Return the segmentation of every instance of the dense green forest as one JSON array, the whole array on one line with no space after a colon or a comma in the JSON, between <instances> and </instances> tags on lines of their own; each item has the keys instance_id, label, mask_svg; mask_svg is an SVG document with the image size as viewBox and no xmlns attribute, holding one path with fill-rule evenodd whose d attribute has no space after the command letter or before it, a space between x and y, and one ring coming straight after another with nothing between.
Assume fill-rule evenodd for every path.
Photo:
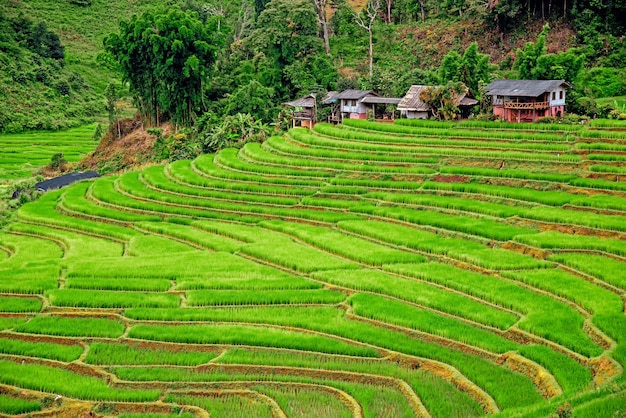
<instances>
[{"instance_id":1,"label":"dense green forest","mask_svg":"<svg viewBox=\"0 0 626 418\"><path fill-rule=\"evenodd\" d=\"M80 124L98 117L105 119L108 106L110 121L119 118L127 101L140 111L146 124L155 126L169 120L178 128L193 128L192 153L211 150L238 139L266 135L272 123L280 127L287 119L280 103L304 94L353 88L372 89L389 96L401 97L411 84L442 84L462 81L473 95L480 99L482 86L496 78L563 78L574 86L568 97L568 112L591 117L620 117L620 102L599 99L626 95L626 44L625 39L626 1L565 0L561 1L479 0L371 0L364 2L340 0L137 0L128 2L96 0L7 0L0 5L0 61L2 65L0 91L7 98L0 103L0 132L15 132L32 129L56 129Z\"/></svg>"}]
</instances>

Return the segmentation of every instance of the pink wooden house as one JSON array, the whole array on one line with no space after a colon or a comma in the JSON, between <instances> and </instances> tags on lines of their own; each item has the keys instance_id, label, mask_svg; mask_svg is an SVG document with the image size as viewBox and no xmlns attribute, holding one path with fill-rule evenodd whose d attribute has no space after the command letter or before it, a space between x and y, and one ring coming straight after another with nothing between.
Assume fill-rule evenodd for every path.
<instances>
[{"instance_id":1,"label":"pink wooden house","mask_svg":"<svg viewBox=\"0 0 626 418\"><path fill-rule=\"evenodd\" d=\"M565 106L566 88L571 88L571 85L563 80L497 80L490 83L485 89L488 95L492 96L493 111L501 120L509 122L533 122L540 118L548 116L561 117L564 113Z\"/></svg>"}]
</instances>

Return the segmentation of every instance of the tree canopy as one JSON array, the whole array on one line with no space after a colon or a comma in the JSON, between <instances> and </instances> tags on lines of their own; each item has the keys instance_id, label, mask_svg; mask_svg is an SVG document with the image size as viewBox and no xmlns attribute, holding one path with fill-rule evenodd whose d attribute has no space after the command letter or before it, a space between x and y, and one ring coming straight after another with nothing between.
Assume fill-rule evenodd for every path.
<instances>
[{"instance_id":1,"label":"tree canopy","mask_svg":"<svg viewBox=\"0 0 626 418\"><path fill-rule=\"evenodd\" d=\"M138 17L133 17L129 22L121 21L119 34L112 34L104 40L105 50L111 54L118 62L124 81L128 82L139 110L150 124L158 123L171 119L175 124L190 125L196 114L202 107L204 83L209 75L216 56L216 46L218 39L198 18L197 14L191 11L184 11L177 7L146 12Z\"/></svg>"}]
</instances>

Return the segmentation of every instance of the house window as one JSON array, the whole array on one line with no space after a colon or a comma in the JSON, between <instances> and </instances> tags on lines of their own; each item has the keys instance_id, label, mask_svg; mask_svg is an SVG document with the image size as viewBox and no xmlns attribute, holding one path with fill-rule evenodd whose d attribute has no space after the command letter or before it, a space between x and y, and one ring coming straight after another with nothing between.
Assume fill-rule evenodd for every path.
<instances>
[{"instance_id":1,"label":"house window","mask_svg":"<svg viewBox=\"0 0 626 418\"><path fill-rule=\"evenodd\" d=\"M552 92L552 100L555 100L556 98L556 92Z\"/></svg>"},{"instance_id":2,"label":"house window","mask_svg":"<svg viewBox=\"0 0 626 418\"><path fill-rule=\"evenodd\" d=\"M562 100L563 98L563 93L565 92L561 91L559 93L559 99Z\"/></svg>"}]
</instances>

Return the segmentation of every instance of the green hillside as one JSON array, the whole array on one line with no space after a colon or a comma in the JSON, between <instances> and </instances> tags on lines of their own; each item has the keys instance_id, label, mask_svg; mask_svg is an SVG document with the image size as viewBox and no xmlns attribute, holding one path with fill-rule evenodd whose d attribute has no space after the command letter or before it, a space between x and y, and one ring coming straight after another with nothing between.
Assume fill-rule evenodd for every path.
<instances>
[{"instance_id":1,"label":"green hillside","mask_svg":"<svg viewBox=\"0 0 626 418\"><path fill-rule=\"evenodd\" d=\"M0 381L3 385L0 413L17 413L40 409L58 414L169 416L294 416L433 417L470 416L543 417L560 411L579 417L612 417L624 412L626 349L625 291L626 188L620 181L626 134L620 129L550 125L508 125L480 122L448 123L404 120L391 124L348 120L342 127L319 123L313 131L296 129L256 144L81 183L48 194L21 207L0 238Z\"/></svg>"},{"instance_id":2,"label":"green hillside","mask_svg":"<svg viewBox=\"0 0 626 418\"><path fill-rule=\"evenodd\" d=\"M36 129L60 129L106 118L103 92L110 82L117 84L125 95L135 86L119 86L122 75L114 70L117 64L110 55L103 54L103 38L119 30L119 23L157 7L170 11L177 6L196 13L213 37L211 42L217 49L216 59L205 76L202 103L195 112L198 120L205 113L205 123L218 124L226 117L246 112L267 123L277 122L281 103L310 92L356 87L375 90L385 95L400 96L413 84L444 84L448 81L468 81L462 73L445 71L440 67L449 53L463 54L473 42L477 42L478 52L489 55L490 68L487 79L521 76L515 65L517 50L530 41L535 42L545 23L550 24L545 51L549 56L574 48L568 58L558 55L536 77L561 78L567 71L571 57L585 57L580 75L568 80L575 87L568 102L568 111L589 116L609 116L614 104L595 99L625 95L624 58L626 51L619 37L623 30L624 6L619 2L601 3L583 0L569 6L567 1L548 5L544 2L511 0L483 3L472 1L382 1L372 27L373 49L373 75L368 74L368 32L355 23L354 10L364 7L363 1L328 1L327 8L330 56L326 56L312 2L253 1L145 0L122 1L88 0L7 0L0 4L3 39L0 43L0 90L6 98L0 105L0 132L11 132ZM53 60L36 54L24 39L29 34L14 23L23 17L35 27L44 24L46 29L59 38L64 49L64 58ZM131 95L125 96L121 114L132 117ZM239 103L242 97L249 98L246 106ZM293 22L292 26L283 26L285 20ZM272 45L285 45L279 51ZM474 87L470 93L480 95Z\"/></svg>"}]
</instances>

